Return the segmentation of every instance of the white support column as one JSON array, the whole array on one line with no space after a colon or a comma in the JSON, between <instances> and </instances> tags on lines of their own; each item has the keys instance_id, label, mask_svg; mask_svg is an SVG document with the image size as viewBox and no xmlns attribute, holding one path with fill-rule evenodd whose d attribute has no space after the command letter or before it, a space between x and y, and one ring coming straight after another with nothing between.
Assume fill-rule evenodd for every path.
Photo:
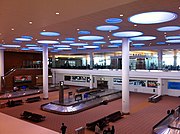
<instances>
[{"instance_id":1,"label":"white support column","mask_svg":"<svg viewBox=\"0 0 180 134\"><path fill-rule=\"evenodd\" d=\"M174 50L174 62L173 66L177 66L177 56L178 50Z\"/></svg>"},{"instance_id":2,"label":"white support column","mask_svg":"<svg viewBox=\"0 0 180 134\"><path fill-rule=\"evenodd\" d=\"M90 69L93 69L93 63L94 65L93 57L93 53L91 52L89 56L90 56Z\"/></svg>"},{"instance_id":3,"label":"white support column","mask_svg":"<svg viewBox=\"0 0 180 134\"><path fill-rule=\"evenodd\" d=\"M48 46L49 45L45 44L43 46L43 99L48 99Z\"/></svg>"},{"instance_id":4,"label":"white support column","mask_svg":"<svg viewBox=\"0 0 180 134\"><path fill-rule=\"evenodd\" d=\"M162 50L158 50L158 69L162 69L162 57L163 53Z\"/></svg>"},{"instance_id":5,"label":"white support column","mask_svg":"<svg viewBox=\"0 0 180 134\"><path fill-rule=\"evenodd\" d=\"M54 70L52 73L52 81L53 85L56 85L56 74Z\"/></svg>"},{"instance_id":6,"label":"white support column","mask_svg":"<svg viewBox=\"0 0 180 134\"><path fill-rule=\"evenodd\" d=\"M2 80L1 82L1 77L4 76L4 49L1 49L0 47L0 92L2 89L2 84L1 86Z\"/></svg>"},{"instance_id":7,"label":"white support column","mask_svg":"<svg viewBox=\"0 0 180 134\"><path fill-rule=\"evenodd\" d=\"M122 111L124 114L128 114L130 113L129 104L129 39L127 38L123 38L122 41Z\"/></svg>"},{"instance_id":8,"label":"white support column","mask_svg":"<svg viewBox=\"0 0 180 134\"><path fill-rule=\"evenodd\" d=\"M158 95L162 95L162 78L158 78Z\"/></svg>"},{"instance_id":9,"label":"white support column","mask_svg":"<svg viewBox=\"0 0 180 134\"><path fill-rule=\"evenodd\" d=\"M90 75L90 89L93 89L93 77L94 76Z\"/></svg>"}]
</instances>

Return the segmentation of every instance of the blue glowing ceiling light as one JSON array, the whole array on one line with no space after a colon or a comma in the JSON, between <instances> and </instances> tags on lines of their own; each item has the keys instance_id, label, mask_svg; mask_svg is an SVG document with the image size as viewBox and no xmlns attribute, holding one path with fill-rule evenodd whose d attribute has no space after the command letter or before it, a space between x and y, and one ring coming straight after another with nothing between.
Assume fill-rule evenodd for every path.
<instances>
[{"instance_id":1,"label":"blue glowing ceiling light","mask_svg":"<svg viewBox=\"0 0 180 134\"><path fill-rule=\"evenodd\" d=\"M110 25L101 25L103 26L98 26L97 25L96 30L103 31L111 31L119 29L119 27L118 26Z\"/></svg>"},{"instance_id":2,"label":"blue glowing ceiling light","mask_svg":"<svg viewBox=\"0 0 180 134\"><path fill-rule=\"evenodd\" d=\"M170 40L171 39L180 39L180 35L178 36L166 36L166 39Z\"/></svg>"},{"instance_id":3,"label":"blue glowing ceiling light","mask_svg":"<svg viewBox=\"0 0 180 134\"><path fill-rule=\"evenodd\" d=\"M27 47L34 47L38 45L35 44L26 44Z\"/></svg>"},{"instance_id":4,"label":"blue glowing ceiling light","mask_svg":"<svg viewBox=\"0 0 180 134\"><path fill-rule=\"evenodd\" d=\"M110 43L113 44L117 44L118 42L118 44L123 42L121 41L123 40L111 40Z\"/></svg>"},{"instance_id":5,"label":"blue glowing ceiling light","mask_svg":"<svg viewBox=\"0 0 180 134\"><path fill-rule=\"evenodd\" d=\"M129 16L129 21L133 23L142 24L154 24L166 22L173 20L177 18L177 14L170 12L159 11L155 12L147 12L134 15L130 17Z\"/></svg>"},{"instance_id":6,"label":"blue glowing ceiling light","mask_svg":"<svg viewBox=\"0 0 180 134\"><path fill-rule=\"evenodd\" d=\"M87 48L81 47L76 48L79 50L85 50Z\"/></svg>"},{"instance_id":7,"label":"blue glowing ceiling light","mask_svg":"<svg viewBox=\"0 0 180 134\"><path fill-rule=\"evenodd\" d=\"M72 48L56 48L59 50L72 50Z\"/></svg>"},{"instance_id":8,"label":"blue glowing ceiling light","mask_svg":"<svg viewBox=\"0 0 180 134\"><path fill-rule=\"evenodd\" d=\"M49 37L55 36L59 36L61 34L58 32L40 32L40 35L45 36L51 36Z\"/></svg>"},{"instance_id":9,"label":"blue glowing ceiling light","mask_svg":"<svg viewBox=\"0 0 180 134\"><path fill-rule=\"evenodd\" d=\"M48 40L41 40L37 41L38 43L43 44L59 44L59 42L58 41Z\"/></svg>"},{"instance_id":10,"label":"blue glowing ceiling light","mask_svg":"<svg viewBox=\"0 0 180 134\"><path fill-rule=\"evenodd\" d=\"M14 40L13 43L18 43L18 44L22 43L22 41L18 41Z\"/></svg>"},{"instance_id":11,"label":"blue glowing ceiling light","mask_svg":"<svg viewBox=\"0 0 180 134\"><path fill-rule=\"evenodd\" d=\"M81 36L77 38L80 40L101 40L105 38L102 36Z\"/></svg>"},{"instance_id":12,"label":"blue glowing ceiling light","mask_svg":"<svg viewBox=\"0 0 180 134\"><path fill-rule=\"evenodd\" d=\"M85 46L83 47L89 49L92 48L99 48L99 46L93 45L87 45L89 46Z\"/></svg>"},{"instance_id":13,"label":"blue glowing ceiling light","mask_svg":"<svg viewBox=\"0 0 180 134\"><path fill-rule=\"evenodd\" d=\"M164 42L158 42L155 44L162 45L167 44Z\"/></svg>"},{"instance_id":14,"label":"blue glowing ceiling light","mask_svg":"<svg viewBox=\"0 0 180 134\"><path fill-rule=\"evenodd\" d=\"M78 34L83 35L91 34L90 33L90 31L84 30L82 31L78 31Z\"/></svg>"},{"instance_id":15,"label":"blue glowing ceiling light","mask_svg":"<svg viewBox=\"0 0 180 134\"><path fill-rule=\"evenodd\" d=\"M33 39L33 37L31 36L21 36L21 38Z\"/></svg>"},{"instance_id":16,"label":"blue glowing ceiling light","mask_svg":"<svg viewBox=\"0 0 180 134\"><path fill-rule=\"evenodd\" d=\"M64 40L65 41L61 41L61 43L68 44L74 43L74 41L70 41Z\"/></svg>"},{"instance_id":17,"label":"blue glowing ceiling light","mask_svg":"<svg viewBox=\"0 0 180 134\"><path fill-rule=\"evenodd\" d=\"M89 44L86 43L73 43L69 45L73 46L85 46Z\"/></svg>"},{"instance_id":18,"label":"blue glowing ceiling light","mask_svg":"<svg viewBox=\"0 0 180 134\"><path fill-rule=\"evenodd\" d=\"M165 42L170 43L180 43L180 39L176 39L178 40L168 40Z\"/></svg>"},{"instance_id":19,"label":"blue glowing ceiling light","mask_svg":"<svg viewBox=\"0 0 180 134\"><path fill-rule=\"evenodd\" d=\"M18 45L2 45L2 47L14 48L18 48L22 46Z\"/></svg>"},{"instance_id":20,"label":"blue glowing ceiling light","mask_svg":"<svg viewBox=\"0 0 180 134\"><path fill-rule=\"evenodd\" d=\"M156 30L166 32L171 31L175 31L180 30L180 26L167 26L165 27L161 27Z\"/></svg>"},{"instance_id":21,"label":"blue glowing ceiling light","mask_svg":"<svg viewBox=\"0 0 180 134\"><path fill-rule=\"evenodd\" d=\"M42 47L27 47L30 49L39 50L37 49L42 49Z\"/></svg>"},{"instance_id":22,"label":"blue glowing ceiling light","mask_svg":"<svg viewBox=\"0 0 180 134\"><path fill-rule=\"evenodd\" d=\"M138 37L134 37L130 38L130 40L135 41L142 41L153 40L157 38L154 36L140 36Z\"/></svg>"},{"instance_id":23,"label":"blue glowing ceiling light","mask_svg":"<svg viewBox=\"0 0 180 134\"><path fill-rule=\"evenodd\" d=\"M105 20L105 22L110 24L114 24L122 22L122 19L118 18L109 18Z\"/></svg>"},{"instance_id":24,"label":"blue glowing ceiling light","mask_svg":"<svg viewBox=\"0 0 180 134\"><path fill-rule=\"evenodd\" d=\"M113 36L123 38L133 37L142 35L144 33L137 31L124 31L122 32L117 32L112 34Z\"/></svg>"},{"instance_id":25,"label":"blue glowing ceiling light","mask_svg":"<svg viewBox=\"0 0 180 134\"><path fill-rule=\"evenodd\" d=\"M60 48L69 48L71 46L67 45L54 45L55 48L59 47Z\"/></svg>"},{"instance_id":26,"label":"blue glowing ceiling light","mask_svg":"<svg viewBox=\"0 0 180 134\"><path fill-rule=\"evenodd\" d=\"M93 42L93 44L106 44L106 42L104 41L97 41Z\"/></svg>"},{"instance_id":27,"label":"blue glowing ceiling light","mask_svg":"<svg viewBox=\"0 0 180 134\"><path fill-rule=\"evenodd\" d=\"M108 48L115 48L119 47L119 45L109 45Z\"/></svg>"},{"instance_id":28,"label":"blue glowing ceiling light","mask_svg":"<svg viewBox=\"0 0 180 134\"><path fill-rule=\"evenodd\" d=\"M31 41L33 39L25 38L15 38L15 41Z\"/></svg>"},{"instance_id":29,"label":"blue glowing ceiling light","mask_svg":"<svg viewBox=\"0 0 180 134\"><path fill-rule=\"evenodd\" d=\"M133 44L133 46L144 46L146 44L142 43L137 43Z\"/></svg>"},{"instance_id":30,"label":"blue glowing ceiling light","mask_svg":"<svg viewBox=\"0 0 180 134\"><path fill-rule=\"evenodd\" d=\"M26 51L31 50L28 48L21 48L21 50Z\"/></svg>"},{"instance_id":31,"label":"blue glowing ceiling light","mask_svg":"<svg viewBox=\"0 0 180 134\"><path fill-rule=\"evenodd\" d=\"M75 41L75 38L65 38L66 41Z\"/></svg>"}]
</instances>

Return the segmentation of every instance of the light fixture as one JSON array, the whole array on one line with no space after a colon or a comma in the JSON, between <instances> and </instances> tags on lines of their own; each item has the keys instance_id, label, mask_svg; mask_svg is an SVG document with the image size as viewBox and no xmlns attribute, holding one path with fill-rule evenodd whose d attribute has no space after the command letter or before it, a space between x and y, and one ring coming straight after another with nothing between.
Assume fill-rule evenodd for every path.
<instances>
[{"instance_id":1,"label":"light fixture","mask_svg":"<svg viewBox=\"0 0 180 134\"><path fill-rule=\"evenodd\" d=\"M120 14L121 18L123 15L124 14Z\"/></svg>"},{"instance_id":2,"label":"light fixture","mask_svg":"<svg viewBox=\"0 0 180 134\"><path fill-rule=\"evenodd\" d=\"M32 21L29 21L29 24L32 24Z\"/></svg>"},{"instance_id":3,"label":"light fixture","mask_svg":"<svg viewBox=\"0 0 180 134\"><path fill-rule=\"evenodd\" d=\"M85 46L89 44L86 43L73 43L69 45L73 46Z\"/></svg>"},{"instance_id":4,"label":"light fixture","mask_svg":"<svg viewBox=\"0 0 180 134\"><path fill-rule=\"evenodd\" d=\"M177 18L177 14L170 12L162 12L164 11L158 12L158 11L156 12L147 12L134 15L130 17L129 16L129 21L133 23L142 24L154 24L166 22L173 20Z\"/></svg>"},{"instance_id":5,"label":"light fixture","mask_svg":"<svg viewBox=\"0 0 180 134\"><path fill-rule=\"evenodd\" d=\"M59 50L71 50L73 48L67 48L63 47L65 48L62 47L60 48L56 48Z\"/></svg>"},{"instance_id":6,"label":"light fixture","mask_svg":"<svg viewBox=\"0 0 180 134\"><path fill-rule=\"evenodd\" d=\"M139 41L152 40L156 39L156 37L154 36L141 36L137 37L133 37L129 39L134 41L136 40Z\"/></svg>"},{"instance_id":7,"label":"light fixture","mask_svg":"<svg viewBox=\"0 0 180 134\"><path fill-rule=\"evenodd\" d=\"M59 42L58 41L50 40L41 40L37 41L38 43L43 44L59 44Z\"/></svg>"},{"instance_id":8,"label":"light fixture","mask_svg":"<svg viewBox=\"0 0 180 134\"><path fill-rule=\"evenodd\" d=\"M84 46L84 48L91 49L95 48L99 48L99 46L93 45L87 45L89 46Z\"/></svg>"},{"instance_id":9,"label":"light fixture","mask_svg":"<svg viewBox=\"0 0 180 134\"><path fill-rule=\"evenodd\" d=\"M43 32L47 31L45 30L44 28Z\"/></svg>"},{"instance_id":10,"label":"light fixture","mask_svg":"<svg viewBox=\"0 0 180 134\"><path fill-rule=\"evenodd\" d=\"M135 27L138 25L134 24Z\"/></svg>"},{"instance_id":11,"label":"light fixture","mask_svg":"<svg viewBox=\"0 0 180 134\"><path fill-rule=\"evenodd\" d=\"M54 47L58 47L61 48L59 47L68 48L71 46L67 45L54 45Z\"/></svg>"},{"instance_id":12,"label":"light fixture","mask_svg":"<svg viewBox=\"0 0 180 134\"><path fill-rule=\"evenodd\" d=\"M61 34L58 32L40 32L40 35L45 36L59 36Z\"/></svg>"},{"instance_id":13,"label":"light fixture","mask_svg":"<svg viewBox=\"0 0 180 134\"><path fill-rule=\"evenodd\" d=\"M25 38L15 38L16 41L31 41L33 39Z\"/></svg>"},{"instance_id":14,"label":"light fixture","mask_svg":"<svg viewBox=\"0 0 180 134\"><path fill-rule=\"evenodd\" d=\"M18 48L22 46L18 45L1 45L4 47L14 48Z\"/></svg>"},{"instance_id":15,"label":"light fixture","mask_svg":"<svg viewBox=\"0 0 180 134\"><path fill-rule=\"evenodd\" d=\"M31 50L28 48L21 48L21 50L26 51Z\"/></svg>"},{"instance_id":16,"label":"light fixture","mask_svg":"<svg viewBox=\"0 0 180 134\"><path fill-rule=\"evenodd\" d=\"M162 45L167 44L164 42L158 42L155 44Z\"/></svg>"},{"instance_id":17,"label":"light fixture","mask_svg":"<svg viewBox=\"0 0 180 134\"><path fill-rule=\"evenodd\" d=\"M168 40L165 42L170 43L180 43L180 39L176 40Z\"/></svg>"},{"instance_id":18,"label":"light fixture","mask_svg":"<svg viewBox=\"0 0 180 134\"><path fill-rule=\"evenodd\" d=\"M142 43L137 43L133 44L133 46L144 46L146 44Z\"/></svg>"},{"instance_id":19,"label":"light fixture","mask_svg":"<svg viewBox=\"0 0 180 134\"><path fill-rule=\"evenodd\" d=\"M27 47L34 47L38 45L35 44L26 44Z\"/></svg>"},{"instance_id":20,"label":"light fixture","mask_svg":"<svg viewBox=\"0 0 180 134\"><path fill-rule=\"evenodd\" d=\"M122 43L122 40L111 40L110 42L111 44Z\"/></svg>"},{"instance_id":21,"label":"light fixture","mask_svg":"<svg viewBox=\"0 0 180 134\"><path fill-rule=\"evenodd\" d=\"M25 36L21 36L21 38L33 39L33 37L31 36L23 35Z\"/></svg>"},{"instance_id":22,"label":"light fixture","mask_svg":"<svg viewBox=\"0 0 180 134\"><path fill-rule=\"evenodd\" d=\"M78 32L80 29L77 29Z\"/></svg>"},{"instance_id":23,"label":"light fixture","mask_svg":"<svg viewBox=\"0 0 180 134\"><path fill-rule=\"evenodd\" d=\"M41 49L43 48L41 47L33 46L35 47L32 46L31 48L31 46L27 48L36 50Z\"/></svg>"},{"instance_id":24,"label":"light fixture","mask_svg":"<svg viewBox=\"0 0 180 134\"><path fill-rule=\"evenodd\" d=\"M101 40L105 38L102 36L95 36L91 35L93 36L82 36L78 37L78 39L83 40Z\"/></svg>"},{"instance_id":25,"label":"light fixture","mask_svg":"<svg viewBox=\"0 0 180 134\"><path fill-rule=\"evenodd\" d=\"M82 31L78 31L78 34L83 35L91 34L90 33L90 31L85 30L87 31L84 30Z\"/></svg>"},{"instance_id":26,"label":"light fixture","mask_svg":"<svg viewBox=\"0 0 180 134\"><path fill-rule=\"evenodd\" d=\"M75 41L75 38L72 38L68 37L70 38L65 38L65 40L70 41Z\"/></svg>"},{"instance_id":27,"label":"light fixture","mask_svg":"<svg viewBox=\"0 0 180 134\"><path fill-rule=\"evenodd\" d=\"M65 41L61 41L61 43L70 44L75 42L73 41L63 40Z\"/></svg>"},{"instance_id":28,"label":"light fixture","mask_svg":"<svg viewBox=\"0 0 180 134\"><path fill-rule=\"evenodd\" d=\"M115 48L119 47L119 45L108 45L108 48Z\"/></svg>"},{"instance_id":29,"label":"light fixture","mask_svg":"<svg viewBox=\"0 0 180 134\"><path fill-rule=\"evenodd\" d=\"M166 39L170 40L171 39L180 39L180 35L178 36L166 36Z\"/></svg>"},{"instance_id":30,"label":"light fixture","mask_svg":"<svg viewBox=\"0 0 180 134\"><path fill-rule=\"evenodd\" d=\"M85 50L87 48L81 47L76 48L79 50Z\"/></svg>"},{"instance_id":31,"label":"light fixture","mask_svg":"<svg viewBox=\"0 0 180 134\"><path fill-rule=\"evenodd\" d=\"M111 24L116 24L122 22L122 19L118 18L108 18L110 19L106 19L105 22Z\"/></svg>"},{"instance_id":32,"label":"light fixture","mask_svg":"<svg viewBox=\"0 0 180 134\"><path fill-rule=\"evenodd\" d=\"M118 26L110 25L101 25L103 26L98 26L97 25L96 30L103 31L110 31L119 29L119 27Z\"/></svg>"},{"instance_id":33,"label":"light fixture","mask_svg":"<svg viewBox=\"0 0 180 134\"><path fill-rule=\"evenodd\" d=\"M142 32L136 31L125 31L121 32L118 32L111 34L116 37L122 37L120 38L126 37L130 37L139 36L143 34Z\"/></svg>"},{"instance_id":34,"label":"light fixture","mask_svg":"<svg viewBox=\"0 0 180 134\"><path fill-rule=\"evenodd\" d=\"M12 31L14 31L14 28L11 28Z\"/></svg>"},{"instance_id":35,"label":"light fixture","mask_svg":"<svg viewBox=\"0 0 180 134\"><path fill-rule=\"evenodd\" d=\"M93 44L106 44L106 42L104 41L97 41L93 42Z\"/></svg>"},{"instance_id":36,"label":"light fixture","mask_svg":"<svg viewBox=\"0 0 180 134\"><path fill-rule=\"evenodd\" d=\"M180 30L180 26L165 26L167 27L163 27L156 29L159 31L175 31Z\"/></svg>"},{"instance_id":37,"label":"light fixture","mask_svg":"<svg viewBox=\"0 0 180 134\"><path fill-rule=\"evenodd\" d=\"M59 15L61 13L57 12L56 11L56 15Z\"/></svg>"}]
</instances>

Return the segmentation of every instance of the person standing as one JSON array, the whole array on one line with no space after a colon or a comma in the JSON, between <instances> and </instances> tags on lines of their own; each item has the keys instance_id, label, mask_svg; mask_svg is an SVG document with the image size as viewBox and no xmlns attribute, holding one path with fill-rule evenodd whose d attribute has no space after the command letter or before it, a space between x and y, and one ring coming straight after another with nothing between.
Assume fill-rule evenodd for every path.
<instances>
[{"instance_id":1,"label":"person standing","mask_svg":"<svg viewBox=\"0 0 180 134\"><path fill-rule=\"evenodd\" d=\"M111 134L115 134L115 130L114 126L112 126L111 133Z\"/></svg>"},{"instance_id":2,"label":"person standing","mask_svg":"<svg viewBox=\"0 0 180 134\"><path fill-rule=\"evenodd\" d=\"M66 132L67 126L64 125L64 123L62 123L61 130L62 134L65 134Z\"/></svg>"}]
</instances>

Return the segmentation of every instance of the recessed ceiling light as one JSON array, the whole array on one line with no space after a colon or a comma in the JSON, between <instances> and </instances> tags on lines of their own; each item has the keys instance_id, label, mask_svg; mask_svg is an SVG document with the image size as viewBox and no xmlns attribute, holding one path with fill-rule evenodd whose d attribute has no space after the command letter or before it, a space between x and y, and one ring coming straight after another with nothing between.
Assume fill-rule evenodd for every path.
<instances>
[{"instance_id":1,"label":"recessed ceiling light","mask_svg":"<svg viewBox=\"0 0 180 134\"><path fill-rule=\"evenodd\" d=\"M116 24L122 22L122 19L118 18L108 18L110 19L106 19L105 22L111 24Z\"/></svg>"},{"instance_id":2,"label":"recessed ceiling light","mask_svg":"<svg viewBox=\"0 0 180 134\"><path fill-rule=\"evenodd\" d=\"M159 28L156 30L161 31L175 31L180 30L180 26L166 26L164 27Z\"/></svg>"},{"instance_id":3,"label":"recessed ceiling light","mask_svg":"<svg viewBox=\"0 0 180 134\"><path fill-rule=\"evenodd\" d=\"M12 31L14 31L14 28L11 28Z\"/></svg>"},{"instance_id":4,"label":"recessed ceiling light","mask_svg":"<svg viewBox=\"0 0 180 134\"><path fill-rule=\"evenodd\" d=\"M29 21L29 24L32 24L32 21Z\"/></svg>"},{"instance_id":5,"label":"recessed ceiling light","mask_svg":"<svg viewBox=\"0 0 180 134\"><path fill-rule=\"evenodd\" d=\"M144 41L145 40L153 40L157 38L154 36L141 36L137 37L129 38L132 40Z\"/></svg>"},{"instance_id":6,"label":"recessed ceiling light","mask_svg":"<svg viewBox=\"0 0 180 134\"><path fill-rule=\"evenodd\" d=\"M125 38L126 37L130 37L139 36L143 34L142 32L136 31L122 31L124 32L119 32L113 33L113 36L118 37Z\"/></svg>"},{"instance_id":7,"label":"recessed ceiling light","mask_svg":"<svg viewBox=\"0 0 180 134\"><path fill-rule=\"evenodd\" d=\"M47 30L44 29L43 31L45 32Z\"/></svg>"},{"instance_id":8,"label":"recessed ceiling light","mask_svg":"<svg viewBox=\"0 0 180 134\"><path fill-rule=\"evenodd\" d=\"M61 13L57 12L56 11L56 15L59 15Z\"/></svg>"},{"instance_id":9,"label":"recessed ceiling light","mask_svg":"<svg viewBox=\"0 0 180 134\"><path fill-rule=\"evenodd\" d=\"M120 14L121 18L123 15L124 14Z\"/></svg>"},{"instance_id":10,"label":"recessed ceiling light","mask_svg":"<svg viewBox=\"0 0 180 134\"><path fill-rule=\"evenodd\" d=\"M45 36L59 36L61 34L58 32L40 32L40 35Z\"/></svg>"},{"instance_id":11,"label":"recessed ceiling light","mask_svg":"<svg viewBox=\"0 0 180 134\"><path fill-rule=\"evenodd\" d=\"M79 31L79 29L76 30Z\"/></svg>"},{"instance_id":12,"label":"recessed ceiling light","mask_svg":"<svg viewBox=\"0 0 180 134\"><path fill-rule=\"evenodd\" d=\"M96 36L90 35L92 36L82 36L78 37L78 39L83 40L101 40L105 38L102 36Z\"/></svg>"},{"instance_id":13,"label":"recessed ceiling light","mask_svg":"<svg viewBox=\"0 0 180 134\"><path fill-rule=\"evenodd\" d=\"M180 7L179 8L180 10Z\"/></svg>"},{"instance_id":14,"label":"recessed ceiling light","mask_svg":"<svg viewBox=\"0 0 180 134\"><path fill-rule=\"evenodd\" d=\"M134 24L135 27L138 25Z\"/></svg>"},{"instance_id":15,"label":"recessed ceiling light","mask_svg":"<svg viewBox=\"0 0 180 134\"><path fill-rule=\"evenodd\" d=\"M166 32L163 33L166 34Z\"/></svg>"},{"instance_id":16,"label":"recessed ceiling light","mask_svg":"<svg viewBox=\"0 0 180 134\"><path fill-rule=\"evenodd\" d=\"M59 42L58 41L48 40L41 40L37 41L38 43L43 44L59 44Z\"/></svg>"},{"instance_id":17,"label":"recessed ceiling light","mask_svg":"<svg viewBox=\"0 0 180 134\"><path fill-rule=\"evenodd\" d=\"M103 26L98 26L97 25L96 30L103 31L107 31L111 32L112 30L116 30L120 28L118 26L110 25L101 25Z\"/></svg>"}]
</instances>

